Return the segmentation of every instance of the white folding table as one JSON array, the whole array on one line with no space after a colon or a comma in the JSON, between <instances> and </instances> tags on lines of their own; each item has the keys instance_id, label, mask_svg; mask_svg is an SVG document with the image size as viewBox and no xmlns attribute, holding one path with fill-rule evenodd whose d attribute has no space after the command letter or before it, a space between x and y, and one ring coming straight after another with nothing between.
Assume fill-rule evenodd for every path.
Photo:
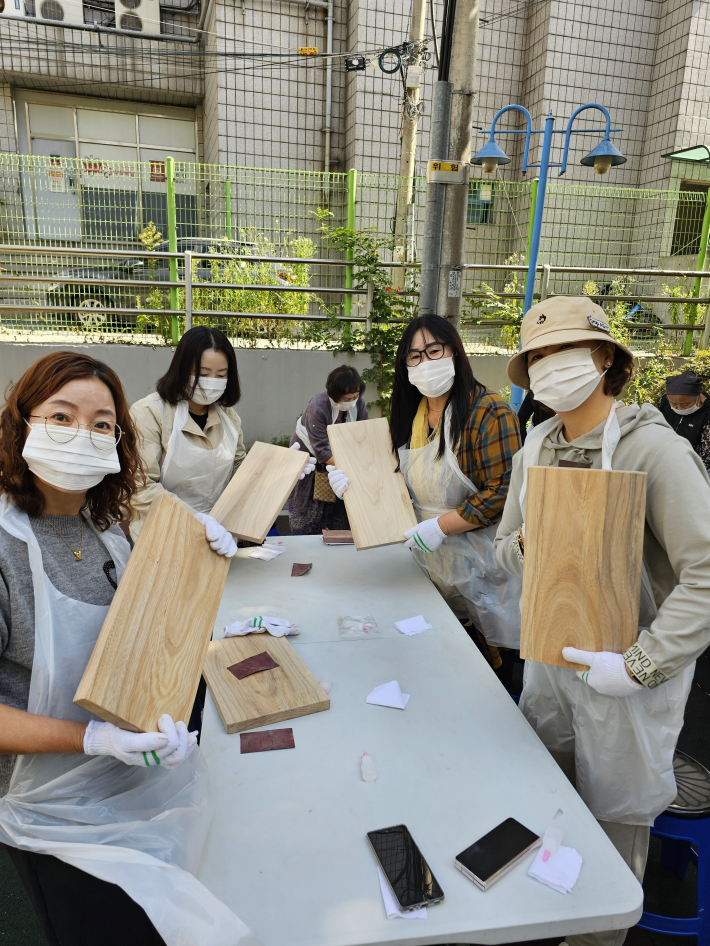
<instances>
[{"instance_id":1,"label":"white folding table","mask_svg":"<svg viewBox=\"0 0 710 946\"><path fill-rule=\"evenodd\" d=\"M332 680L331 710L277 724L294 729L295 749L240 755L240 735L227 735L208 694L201 743L212 778L213 820L198 875L200 880L252 928L266 946L356 946L362 944L502 943L634 926L642 913L642 889L437 592L406 550L397 546L359 552L352 547L326 547L319 537L283 537L284 554L269 562L248 557L250 550L240 550L231 566L214 633L221 638L223 625L258 614L287 617L302 629L291 642L317 680L327 675ZM573 892L563 895L526 876L532 854L484 893L454 868L454 856L510 815L540 834L559 810L566 844L577 848L585 861ZM428 908L427 919L387 919L366 831L406 823L444 891L445 901ZM366 696L377 685L395 679L411 698L405 711L366 704ZM363 640L342 639L338 616L372 616L378 627ZM434 628L410 639L399 632L393 622L421 613ZM360 762L364 750L374 758L379 779L368 784L361 779ZM307 575L291 578L292 563L314 563Z\"/></svg>"}]
</instances>

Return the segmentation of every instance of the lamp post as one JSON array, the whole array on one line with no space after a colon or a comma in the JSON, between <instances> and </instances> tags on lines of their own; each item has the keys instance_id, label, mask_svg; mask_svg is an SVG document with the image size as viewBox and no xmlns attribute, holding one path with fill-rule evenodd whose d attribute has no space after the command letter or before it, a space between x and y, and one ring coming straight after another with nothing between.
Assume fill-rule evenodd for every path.
<instances>
[{"instance_id":1,"label":"lamp post","mask_svg":"<svg viewBox=\"0 0 710 946\"><path fill-rule=\"evenodd\" d=\"M510 159L496 141L496 126L500 116L509 111L520 111L525 117L525 129L498 130L498 134L525 135L522 169L524 175L529 168L539 168L539 182L536 200L525 290L524 313L532 306L546 191L548 172L551 167L560 168L558 176L564 174L567 168L571 134L588 134L602 129L573 129L573 123L579 114L588 109L595 109L602 112L605 118L604 136L600 144L581 160L582 165L594 167L595 173L602 175L608 172L610 168L625 163L626 159L610 141L610 134L622 129L611 129L610 113L604 106L594 103L588 103L576 109L570 117L565 129L554 129L554 119L551 110L545 121L544 129L532 129L532 119L527 109L519 105L509 105L502 108L495 114L491 125L488 142L471 160L472 164L481 166L484 174L494 174L498 165L510 164ZM531 135L543 135L541 158L539 164L528 163ZM565 134L565 139L561 163L550 163L551 148L554 134ZM511 406L518 412L524 396L522 389L514 386L511 393Z\"/></svg>"}]
</instances>

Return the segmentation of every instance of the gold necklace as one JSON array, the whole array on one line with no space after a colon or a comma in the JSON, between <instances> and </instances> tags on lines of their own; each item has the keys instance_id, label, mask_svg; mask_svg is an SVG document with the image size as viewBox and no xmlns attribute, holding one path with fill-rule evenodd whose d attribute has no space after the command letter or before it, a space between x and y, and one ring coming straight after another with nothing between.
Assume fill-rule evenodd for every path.
<instances>
[{"instance_id":1,"label":"gold necklace","mask_svg":"<svg viewBox=\"0 0 710 946\"><path fill-rule=\"evenodd\" d=\"M69 544L66 539L62 534L46 516L43 513L42 516L60 537L74 555L76 561L81 561L82 559L81 549L83 544L83 520L80 516L80 525L81 529L80 538L80 544L79 549L75 551Z\"/></svg>"}]
</instances>

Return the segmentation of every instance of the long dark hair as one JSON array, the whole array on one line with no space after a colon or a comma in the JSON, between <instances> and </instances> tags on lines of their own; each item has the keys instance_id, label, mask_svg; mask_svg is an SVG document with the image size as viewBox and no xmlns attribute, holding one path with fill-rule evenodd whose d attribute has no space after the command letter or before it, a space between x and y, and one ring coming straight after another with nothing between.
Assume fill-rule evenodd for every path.
<instances>
[{"instance_id":1,"label":"long dark hair","mask_svg":"<svg viewBox=\"0 0 710 946\"><path fill-rule=\"evenodd\" d=\"M179 341L169 368L165 375L158 380L156 389L162 399L174 406L182 399L192 399L200 376L201 357L204 351L209 350L221 351L226 357L228 364L228 377L226 389L217 404L230 407L240 400L240 386L236 358L234 350L227 337L220 330L204 326L196 326L187 331ZM195 383L190 385L190 376L194 376Z\"/></svg>"},{"instance_id":2,"label":"long dark hair","mask_svg":"<svg viewBox=\"0 0 710 946\"><path fill-rule=\"evenodd\" d=\"M460 439L470 415L472 398L475 392L482 387L474 376L459 334L449 321L437 315L422 315L408 324L401 338L396 356L394 381L391 405L390 432L394 452L409 441L414 418L417 412L422 396L416 387L410 383L406 363L406 355L412 345L414 337L418 331L425 330L437 341L452 348L456 373L453 385L449 392L446 406L451 405L450 423L453 443L457 443ZM443 458L446 448L445 429L442 423L437 458Z\"/></svg>"}]
</instances>

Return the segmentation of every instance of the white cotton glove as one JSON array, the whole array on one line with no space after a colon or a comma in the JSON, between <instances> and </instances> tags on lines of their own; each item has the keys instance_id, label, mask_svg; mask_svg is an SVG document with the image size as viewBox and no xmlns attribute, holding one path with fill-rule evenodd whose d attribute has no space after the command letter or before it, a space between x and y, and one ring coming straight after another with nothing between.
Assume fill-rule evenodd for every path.
<instances>
[{"instance_id":1,"label":"white cotton glove","mask_svg":"<svg viewBox=\"0 0 710 946\"><path fill-rule=\"evenodd\" d=\"M196 744L196 733L189 733L183 721L176 724L166 713L158 722L160 732L144 733L134 733L123 730L108 722L90 721L84 735L83 744L85 755L110 755L129 765L148 766L164 765L170 768L184 760Z\"/></svg>"},{"instance_id":2,"label":"white cotton glove","mask_svg":"<svg viewBox=\"0 0 710 946\"><path fill-rule=\"evenodd\" d=\"M215 519L209 515L201 513L197 513L195 517L199 522L205 526L207 540L214 551L219 554L229 558L233 557L237 551L237 546L231 534Z\"/></svg>"},{"instance_id":3,"label":"white cotton glove","mask_svg":"<svg viewBox=\"0 0 710 946\"><path fill-rule=\"evenodd\" d=\"M316 458L312 456L309 456L307 464L303 471L299 476L299 480L303 480L308 475L314 472L317 462ZM300 444L297 441L288 448L296 451L300 449Z\"/></svg>"},{"instance_id":4,"label":"white cotton glove","mask_svg":"<svg viewBox=\"0 0 710 946\"><path fill-rule=\"evenodd\" d=\"M326 469L328 473L328 478L331 488L340 500L348 487L350 482L349 478L342 471L331 465L327 465Z\"/></svg>"},{"instance_id":5,"label":"white cotton glove","mask_svg":"<svg viewBox=\"0 0 710 946\"><path fill-rule=\"evenodd\" d=\"M423 521L413 528L406 531L404 536L409 540L404 543L404 547L410 549L417 549L424 552L433 552L437 550L447 536L439 526L438 517L434 517Z\"/></svg>"},{"instance_id":6,"label":"white cotton glove","mask_svg":"<svg viewBox=\"0 0 710 946\"><path fill-rule=\"evenodd\" d=\"M300 633L300 629L295 625L281 618L265 616L257 616L242 622L236 622L232 625L224 628L224 637L244 636L250 633L262 633L267 631L274 637L292 636Z\"/></svg>"},{"instance_id":7,"label":"white cotton glove","mask_svg":"<svg viewBox=\"0 0 710 946\"><path fill-rule=\"evenodd\" d=\"M630 677L627 671L622 655L609 652L590 652L572 647L564 647L562 651L563 658L572 663L587 665L591 668L586 671L577 671L577 676L600 693L609 696L623 697L643 692L645 688Z\"/></svg>"}]
</instances>

